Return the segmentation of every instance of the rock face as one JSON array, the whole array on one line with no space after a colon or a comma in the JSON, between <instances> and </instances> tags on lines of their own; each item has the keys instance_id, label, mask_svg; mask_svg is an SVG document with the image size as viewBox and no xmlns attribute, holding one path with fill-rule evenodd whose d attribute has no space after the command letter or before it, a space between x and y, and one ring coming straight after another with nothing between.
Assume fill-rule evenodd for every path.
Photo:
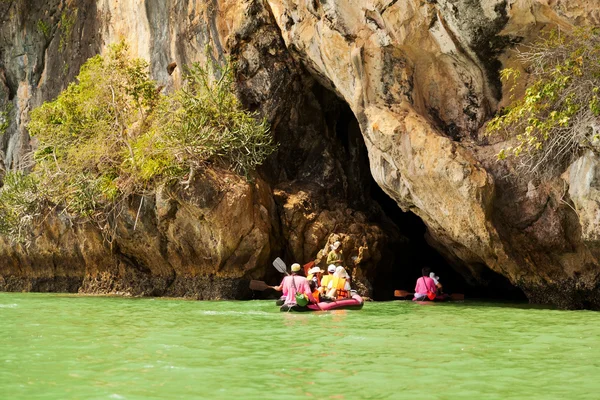
<instances>
[{"instance_id":1,"label":"rock face","mask_svg":"<svg viewBox=\"0 0 600 400\"><path fill-rule=\"evenodd\" d=\"M589 243L584 243L572 210L556 182L522 184L501 181L502 168L493 162L477 132L503 99L497 71L501 65L499 57L510 58L509 44L530 40L545 25L571 26L576 23L593 23L600 3L566 2L445 1L433 2L408 1L398 2L363 1L358 8L346 1L313 2L301 8L291 1L269 0L269 4L286 44L313 74L348 103L357 117L368 148L372 175L377 182L403 209L412 211L424 219L435 246L465 272L477 279L483 268L489 268L506 276L534 301L550 302L565 306L597 306L598 264Z\"/></svg>"},{"instance_id":2,"label":"rock face","mask_svg":"<svg viewBox=\"0 0 600 400\"><path fill-rule=\"evenodd\" d=\"M312 184L300 184L296 182L289 182L276 187L274 191L275 200L280 210L282 235L292 259L310 261L314 261L323 271L327 270L326 258L332 244L336 241L340 241L344 257L343 264L352 277L352 281L362 295L370 297L374 295L373 285L384 286L377 280L391 270L393 260L386 254L391 246L401 246L407 242L395 229L386 224L373 224L364 212L356 211L343 202L324 193L324 189ZM394 290L386 287L389 292Z\"/></svg>"},{"instance_id":3,"label":"rock face","mask_svg":"<svg viewBox=\"0 0 600 400\"><path fill-rule=\"evenodd\" d=\"M128 212L121 215L116 231L117 238L110 244L94 226L74 224L63 217L51 217L34 233L35 238L29 247L13 246L4 238L0 247L5 256L0 269L0 290L69 291L139 295L163 295L202 298L248 298L248 279L277 280L269 261L284 251L291 260L303 262L312 259L333 233L351 227L346 214L360 214L361 230L348 232L347 236L361 245L366 270L372 275L384 248L397 234L393 225L387 228L388 233L369 220L373 204L369 196L351 187L361 185L369 173L357 163L365 164L366 154L358 126L352 126L352 138L343 146L335 136L342 104L333 94L322 89L290 55L267 7L258 2L205 3L194 2L166 5L160 2L55 2L47 12L40 8L27 17L25 1L0 5L6 8L6 20L16 12L21 16L20 25L3 24L7 29L2 32L2 63L0 67L8 76L3 103L13 103L10 128L4 136L4 150L7 168L23 167L31 148L25 126L28 112L43 101L52 98L70 82L83 62L109 44L125 38L134 55L150 60L153 77L167 90L177 87L181 79L181 66L205 59L207 44L212 48L211 56L222 60L227 53L237 64L239 95L248 108L260 111L271 123L273 132L280 143L280 151L260 172L273 184L290 181L310 182L318 189L311 195L318 205L314 212L325 215L331 210L339 224L326 226L309 252L297 253L293 244L286 250L287 231L297 228L280 222L283 205L276 206L271 185L260 178L253 185L223 171L209 171L188 190L178 188L171 196L159 191L154 198L132 199ZM24 52L28 59L38 60L38 64L15 65L9 55L15 52ZM371 281L358 277L366 295L370 295ZM22 43L27 35L39 45L31 48ZM324 200L325 192L337 202L332 206ZM357 207L367 212L362 214L350 207ZM358 235L372 229L376 234ZM363 147L351 144L358 139ZM24 86L26 91L12 90ZM352 162L340 163L335 158Z\"/></svg>"},{"instance_id":4,"label":"rock face","mask_svg":"<svg viewBox=\"0 0 600 400\"><path fill-rule=\"evenodd\" d=\"M125 213L119 218L114 241L108 243L98 228L89 224L77 225L63 216L50 218L39 229L28 247L15 247L4 241L0 247L3 261L0 265L0 290L67 291L79 291L87 293L111 293L115 294L190 297L201 299L232 298L244 298L248 296L248 279L261 277L272 252L277 251L277 237L278 223L275 206L268 185L260 179L251 184L230 173L208 169L196 177L187 189L172 191L162 188L154 197L134 198Z\"/></svg>"},{"instance_id":5,"label":"rock face","mask_svg":"<svg viewBox=\"0 0 600 400\"><path fill-rule=\"evenodd\" d=\"M180 66L205 57L204 46L211 43L214 58L231 57L237 64L237 88L244 104L268 118L282 147L260 172L267 182L264 189L252 188L252 203L230 211L270 226L251 234L235 231L235 247L208 240L221 229L232 229L222 220L210 234L195 223L202 213L196 205L179 221L157 226L143 219L133 234L124 221L123 237L141 237L137 240L123 239L109 258L149 268L154 276L197 276L250 277L280 244L290 257L307 262L337 234L355 249L370 249L355 277L367 290L379 272L386 246L402 240L394 229L375 222L378 213L368 192L363 160L368 156L369 172L381 188L404 210L418 215L428 227L428 240L471 282L484 283L486 269L503 275L524 291L531 300L568 307L600 307L600 279L595 154L586 154L561 177L546 182L506 180L504 166L495 162L494 155L501 143L492 143L479 132L486 121L508 100L497 75L500 67L516 64L513 47L529 43L544 29L559 26L563 29L600 22L600 1L492 0L361 0L309 0L180 1L175 3L101 0L53 1L48 6L32 8L27 1L0 2L0 104L12 103L11 124L2 142L6 167L22 167L30 146L25 126L30 108L56 95L73 77L84 59L122 37L130 43L135 54L150 60L153 76L168 89L178 86L182 68L168 69L173 62ZM166 241L172 245L162 250L155 237L174 234L176 230L190 234L211 249L211 260L192 268L188 261L200 255L176 246L177 235ZM88 272L82 275L77 267L71 268L87 292L113 281L114 273L96 266L108 265L101 257L84 261ZM8 250L15 261L3 266L6 290L6 275L49 255L42 245L30 249ZM81 249L48 225L49 234L66 248ZM146 287L163 294L182 294L185 290L169 292L170 284L148 283ZM228 259L243 260L241 270L229 276L227 264ZM85 251L66 251L65 257L81 261ZM353 144L358 135L366 143L367 155ZM182 194L180 211L197 201ZM164 208L157 197L155 211L158 221ZM268 219L257 216L256 207L267 210ZM137 274L120 281L135 282ZM102 247L100 239L86 241ZM356 119L346 115L347 106Z\"/></svg>"}]
</instances>

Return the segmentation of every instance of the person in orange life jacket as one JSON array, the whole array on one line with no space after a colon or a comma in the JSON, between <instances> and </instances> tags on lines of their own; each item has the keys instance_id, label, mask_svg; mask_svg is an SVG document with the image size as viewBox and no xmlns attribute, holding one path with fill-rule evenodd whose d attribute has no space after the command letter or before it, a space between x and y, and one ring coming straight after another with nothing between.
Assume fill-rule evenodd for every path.
<instances>
[{"instance_id":1,"label":"person in orange life jacket","mask_svg":"<svg viewBox=\"0 0 600 400\"><path fill-rule=\"evenodd\" d=\"M431 272L430 267L424 267L422 270L422 276L417 279L413 301L420 301L428 299L427 294L429 292L437 293L437 287L434 280L429 276Z\"/></svg>"},{"instance_id":2,"label":"person in orange life jacket","mask_svg":"<svg viewBox=\"0 0 600 400\"><path fill-rule=\"evenodd\" d=\"M318 302L320 293L318 289L321 285L321 276L324 271L317 266L315 266L308 271L307 279L308 279L310 287L314 297Z\"/></svg>"},{"instance_id":3,"label":"person in orange life jacket","mask_svg":"<svg viewBox=\"0 0 600 400\"><path fill-rule=\"evenodd\" d=\"M314 280L309 280L309 286L311 291L314 298L317 303L321 301L319 290L318 291L319 288Z\"/></svg>"},{"instance_id":4,"label":"person in orange life jacket","mask_svg":"<svg viewBox=\"0 0 600 400\"><path fill-rule=\"evenodd\" d=\"M276 290L282 291L285 298L285 304L296 304L296 293L300 293L305 295L311 303L317 303L317 301L312 294L308 280L304 276L300 275L301 265L295 262L291 267L292 274L284 277L280 285L273 288Z\"/></svg>"},{"instance_id":5,"label":"person in orange life jacket","mask_svg":"<svg viewBox=\"0 0 600 400\"><path fill-rule=\"evenodd\" d=\"M319 289L318 289L321 295L325 294L327 290L329 284L332 280L334 274L336 270L336 266L332 264L330 264L327 269L329 275L325 275L321 277L321 280Z\"/></svg>"},{"instance_id":6,"label":"person in orange life jacket","mask_svg":"<svg viewBox=\"0 0 600 400\"><path fill-rule=\"evenodd\" d=\"M338 266L335 271L333 278L329 283L328 286L327 296L330 298L339 300L349 298L351 297L351 287L349 281L349 276L345 269L341 266Z\"/></svg>"}]
</instances>

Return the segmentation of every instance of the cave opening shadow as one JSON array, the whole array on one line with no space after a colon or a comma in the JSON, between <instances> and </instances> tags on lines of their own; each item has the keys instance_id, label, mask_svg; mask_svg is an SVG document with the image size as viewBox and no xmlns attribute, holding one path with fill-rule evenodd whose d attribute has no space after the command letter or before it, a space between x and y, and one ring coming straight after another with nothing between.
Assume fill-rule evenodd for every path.
<instances>
[{"instance_id":1,"label":"cave opening shadow","mask_svg":"<svg viewBox=\"0 0 600 400\"><path fill-rule=\"evenodd\" d=\"M480 265L480 278L485 284L471 283L452 266L445 257L426 241L427 227L420 217L411 212L404 212L374 181L371 187L371 197L381 207L387 218L391 220L405 239L390 250L387 256L392 258L392 268L386 273L378 275L374 284L377 300L388 300L392 297L387 294L396 289L400 289L413 292L417 280L421 275L421 269L427 265L440 279L445 293L462 293L468 299L503 300L520 302L528 300L522 291L510 283L507 278L491 270L486 266ZM384 266L387 260L382 260Z\"/></svg>"},{"instance_id":2,"label":"cave opening shadow","mask_svg":"<svg viewBox=\"0 0 600 400\"><path fill-rule=\"evenodd\" d=\"M351 184L362 188L362 192L356 194L348 199L352 206L361 209L371 209L370 215L374 221L385 227L392 223L392 230L397 230L400 234L400 239L391 241L385 249L373 280L373 299L378 300L394 300L394 290L400 289L413 293L416 281L421 275L421 269L427 265L438 276L446 293L463 293L467 298L526 301L524 293L514 286L504 277L483 266L481 275L485 284L471 283L452 266L445 257L426 241L427 228L422 219L412 212L405 212L381 189L372 176L366 146L357 121L352 111L346 103L340 101L336 108L335 129L336 138L350 156L351 161L344 167ZM378 210L373 212L373 202Z\"/></svg>"},{"instance_id":3,"label":"cave opening shadow","mask_svg":"<svg viewBox=\"0 0 600 400\"><path fill-rule=\"evenodd\" d=\"M400 242L393 245L386 255L392 260L382 260L383 265L392 263L391 268L387 267L383 274L377 276L374 285L377 300L388 300L393 299L393 293L396 288L413 293L417 279L421 276L422 268L428 266L439 278L445 292L450 293L465 293L468 285L464 277L458 273L438 251L426 242L427 228L422 219L412 212L404 212L374 181L370 193L372 198L382 209L385 215L396 227L402 237Z\"/></svg>"}]
</instances>

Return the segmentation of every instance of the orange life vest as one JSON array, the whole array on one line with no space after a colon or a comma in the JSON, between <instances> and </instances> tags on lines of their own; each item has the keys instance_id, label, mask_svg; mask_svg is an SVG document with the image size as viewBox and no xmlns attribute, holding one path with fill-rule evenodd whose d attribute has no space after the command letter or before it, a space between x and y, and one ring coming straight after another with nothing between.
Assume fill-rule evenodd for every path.
<instances>
[{"instance_id":1,"label":"orange life vest","mask_svg":"<svg viewBox=\"0 0 600 400\"><path fill-rule=\"evenodd\" d=\"M348 294L349 294L347 290L345 289L346 279L342 278L334 277L333 279L333 283L332 287L336 289L337 293L337 299L344 299L349 297Z\"/></svg>"},{"instance_id":2,"label":"orange life vest","mask_svg":"<svg viewBox=\"0 0 600 400\"><path fill-rule=\"evenodd\" d=\"M313 296L318 304L319 301L321 300L319 298L320 294L318 290L316 290L313 292Z\"/></svg>"}]
</instances>

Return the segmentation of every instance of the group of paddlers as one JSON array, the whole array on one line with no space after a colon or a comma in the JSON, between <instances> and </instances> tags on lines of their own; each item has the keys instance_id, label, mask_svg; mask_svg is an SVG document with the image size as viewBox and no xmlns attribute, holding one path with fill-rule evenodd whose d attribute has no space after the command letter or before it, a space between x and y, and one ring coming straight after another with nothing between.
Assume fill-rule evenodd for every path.
<instances>
[{"instance_id":1,"label":"group of paddlers","mask_svg":"<svg viewBox=\"0 0 600 400\"><path fill-rule=\"evenodd\" d=\"M352 292L350 282L351 278L343 266L343 255L340 242L336 241L330 246L331 250L327 256L326 262L328 266L326 272L316 265L309 269L310 264L306 265L304 271L300 264L296 263L292 264L291 269L292 273L284 278L280 285L271 288L282 292L281 300L283 304L304 306L310 303L330 302L352 298ZM449 296L444 294L438 277L428 267L424 267L422 271L422 276L417 279L413 299L414 301L435 300L445 301Z\"/></svg>"},{"instance_id":2,"label":"group of paddlers","mask_svg":"<svg viewBox=\"0 0 600 400\"><path fill-rule=\"evenodd\" d=\"M292 264L291 269L292 274L285 277L279 286L272 287L276 290L282 291L282 298L285 304L290 305L297 304L301 306L311 303L317 303L327 301L333 301L350 298L352 296L350 282L350 277L345 268L341 265L343 261L343 256L340 242L337 241L331 245L331 250L327 257L327 275L320 267L316 266L308 269L306 277L303 275L302 266L297 263Z\"/></svg>"}]
</instances>

